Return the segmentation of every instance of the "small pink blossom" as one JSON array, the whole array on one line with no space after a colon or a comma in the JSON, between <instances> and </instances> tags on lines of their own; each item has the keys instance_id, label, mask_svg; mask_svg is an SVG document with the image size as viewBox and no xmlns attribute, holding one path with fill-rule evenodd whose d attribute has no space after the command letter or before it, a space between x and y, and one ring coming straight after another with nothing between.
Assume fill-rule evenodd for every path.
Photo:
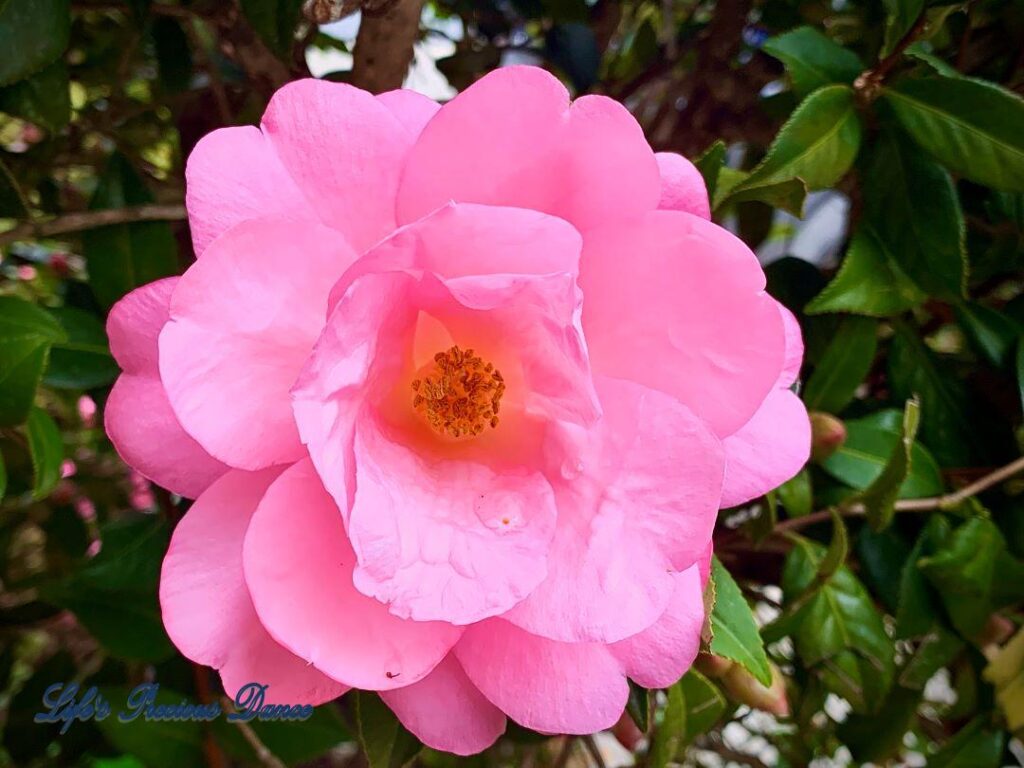
<instances>
[{"instance_id":1,"label":"small pink blossom","mask_svg":"<svg viewBox=\"0 0 1024 768\"><path fill-rule=\"evenodd\" d=\"M82 395L77 402L77 408L78 414L84 426L88 428L95 426L95 417L97 409L95 401L89 395Z\"/></svg>"},{"instance_id":2,"label":"small pink blossom","mask_svg":"<svg viewBox=\"0 0 1024 768\"><path fill-rule=\"evenodd\" d=\"M113 308L108 326L112 351L123 369L106 406L106 427L120 454L139 472L175 493L197 499L174 533L160 582L163 618L170 637L187 657L218 669L228 692L253 679L268 683L273 701L319 703L354 687L378 691L406 727L431 747L464 754L483 750L504 731L506 718L547 733L590 733L616 724L627 701L627 678L649 687L670 686L694 662L704 615L702 595L717 510L758 496L792 476L807 459L810 438L806 411L791 390L803 354L796 320L765 292L765 276L746 245L712 222L701 176L683 157L653 153L635 121L621 105L600 95L571 100L559 81L538 68L512 67L488 75L443 107L407 90L375 96L346 85L310 80L287 84L272 99L260 127L223 128L202 139L189 159L187 201L197 261L184 275L143 286Z\"/></svg>"},{"instance_id":3,"label":"small pink blossom","mask_svg":"<svg viewBox=\"0 0 1024 768\"><path fill-rule=\"evenodd\" d=\"M75 463L72 459L64 459L61 464L61 478L66 479L74 476L77 472L77 467Z\"/></svg>"}]
</instances>

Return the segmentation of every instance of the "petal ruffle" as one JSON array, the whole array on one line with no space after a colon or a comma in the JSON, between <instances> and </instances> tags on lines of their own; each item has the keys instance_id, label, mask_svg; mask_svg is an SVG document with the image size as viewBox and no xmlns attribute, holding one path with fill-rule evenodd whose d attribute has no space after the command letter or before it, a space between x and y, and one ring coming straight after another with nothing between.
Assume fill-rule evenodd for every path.
<instances>
[{"instance_id":1,"label":"petal ruffle","mask_svg":"<svg viewBox=\"0 0 1024 768\"><path fill-rule=\"evenodd\" d=\"M638 124L623 106L604 96L584 96L570 105L568 92L556 78L539 68L513 66L492 71L442 107L427 125L408 157L399 192L398 205L400 223L411 222L451 200L530 208L565 218L581 230L619 218L626 218L656 208L660 191L657 162Z\"/></svg>"},{"instance_id":2,"label":"petal ruffle","mask_svg":"<svg viewBox=\"0 0 1024 768\"><path fill-rule=\"evenodd\" d=\"M407 729L429 747L461 755L475 754L491 746L505 730L506 720L504 713L488 701L472 683L453 654L449 654L432 672L420 681L409 686L381 692L381 697Z\"/></svg>"},{"instance_id":3,"label":"petal ruffle","mask_svg":"<svg viewBox=\"0 0 1024 768\"><path fill-rule=\"evenodd\" d=\"M558 504L558 527L549 558L549 575L543 583L503 618L537 635L568 642L596 641L613 642L631 636L652 624L664 611L677 584L674 572L690 568L706 551L717 515L724 467L723 445L691 411L670 396L633 383L598 377L597 386L605 417L569 451L568 465L559 468L562 481L555 481Z\"/></svg>"},{"instance_id":4,"label":"petal ruffle","mask_svg":"<svg viewBox=\"0 0 1024 768\"><path fill-rule=\"evenodd\" d=\"M661 196L658 205L658 209L683 211L710 220L711 212L707 189L702 176L697 168L690 161L678 154L669 152L660 152L655 155L659 168L661 180Z\"/></svg>"},{"instance_id":5,"label":"petal ruffle","mask_svg":"<svg viewBox=\"0 0 1024 768\"><path fill-rule=\"evenodd\" d=\"M260 621L279 643L330 677L351 686L373 690L385 690L411 684L426 677L445 656L463 632L460 628L436 622L411 622L392 616L384 605L359 593L351 583L355 558L338 511L307 459L286 470L268 489L251 520L242 550L245 576Z\"/></svg>"},{"instance_id":6,"label":"petal ruffle","mask_svg":"<svg viewBox=\"0 0 1024 768\"><path fill-rule=\"evenodd\" d=\"M391 112L413 137L417 138L425 126L440 108L440 104L432 99L415 91L407 89L397 89L379 94L375 97Z\"/></svg>"},{"instance_id":7,"label":"petal ruffle","mask_svg":"<svg viewBox=\"0 0 1024 768\"><path fill-rule=\"evenodd\" d=\"M164 624L170 638L186 658L219 669L225 691L232 697L244 685L255 680L267 686L266 702L316 704L341 696L348 688L327 677L275 642L259 622L243 577L242 544L251 517L269 484L280 474L280 467L256 473L231 470L204 492L177 525L163 564L160 585L160 599Z\"/></svg>"},{"instance_id":8,"label":"petal ruffle","mask_svg":"<svg viewBox=\"0 0 1024 768\"><path fill-rule=\"evenodd\" d=\"M335 231L314 224L299 228L287 221L255 220L242 223L216 240L199 260L181 277L172 297L169 322L160 334L160 372L173 409L185 429L210 453L231 466L252 470L297 460L303 455L288 393L324 323L330 287L356 256Z\"/></svg>"},{"instance_id":9,"label":"petal ruffle","mask_svg":"<svg viewBox=\"0 0 1024 768\"><path fill-rule=\"evenodd\" d=\"M149 479L174 493L194 499L227 470L226 466L208 454L182 427L172 409L159 376L157 338L168 319L168 305L178 278L166 278L139 288L122 298L111 310L107 323L111 352L124 371L111 390L104 409L105 428L115 448L124 461Z\"/></svg>"},{"instance_id":10,"label":"petal ruffle","mask_svg":"<svg viewBox=\"0 0 1024 768\"><path fill-rule=\"evenodd\" d=\"M785 341L783 322L775 301L764 292L765 277L753 253L731 233L697 216L677 211L656 211L627 225L615 225L586 235L579 279L585 296L583 325L594 372L637 382L673 395L706 421L721 438L733 433L750 419L777 381L784 363Z\"/></svg>"}]
</instances>

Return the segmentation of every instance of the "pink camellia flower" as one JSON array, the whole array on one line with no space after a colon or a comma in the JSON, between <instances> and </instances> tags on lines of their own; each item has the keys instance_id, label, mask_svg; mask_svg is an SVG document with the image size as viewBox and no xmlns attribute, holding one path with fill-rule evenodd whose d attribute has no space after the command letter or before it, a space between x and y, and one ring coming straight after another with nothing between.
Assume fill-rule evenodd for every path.
<instances>
[{"instance_id":1,"label":"pink camellia flower","mask_svg":"<svg viewBox=\"0 0 1024 768\"><path fill-rule=\"evenodd\" d=\"M488 75L443 107L408 90L374 96L350 86L310 80L288 84L273 97L260 126L219 129L201 141L189 159L187 200L197 260L184 275L145 286L118 303L108 320L111 349L124 370L107 403L106 428L123 457L149 479L196 501L177 528L164 563L160 593L166 631L185 656L218 669L229 693L251 680L269 684L268 701L322 703L353 687L378 691L404 725L431 747L463 754L483 750L503 732L507 718L545 733L588 733L613 726L628 700L627 678L649 687L669 686L687 670L697 653L703 615L702 588L717 509L753 498L792 476L808 457L807 413L791 390L803 352L794 319L764 292L765 278L754 256L737 238L710 222L706 190L696 169L678 155L655 155L625 108L599 95L571 100L560 82L539 68L511 67Z\"/></svg>"}]
</instances>

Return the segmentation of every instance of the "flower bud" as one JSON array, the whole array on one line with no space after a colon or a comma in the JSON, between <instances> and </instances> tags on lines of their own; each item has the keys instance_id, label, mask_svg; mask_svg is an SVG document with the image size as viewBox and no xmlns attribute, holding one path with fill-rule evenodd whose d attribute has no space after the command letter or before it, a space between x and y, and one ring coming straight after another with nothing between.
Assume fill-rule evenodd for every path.
<instances>
[{"instance_id":1,"label":"flower bud","mask_svg":"<svg viewBox=\"0 0 1024 768\"><path fill-rule=\"evenodd\" d=\"M823 461L836 452L845 442L847 435L846 428L842 421L833 415L822 412L810 412L810 416L812 435L812 447L811 452L812 460L819 462Z\"/></svg>"},{"instance_id":2,"label":"flower bud","mask_svg":"<svg viewBox=\"0 0 1024 768\"><path fill-rule=\"evenodd\" d=\"M772 676L772 684L767 688L754 678L752 674L739 664L734 664L721 680L723 686L730 697L737 702L780 716L789 716L789 705L786 695L784 678L776 665L771 664Z\"/></svg>"}]
</instances>

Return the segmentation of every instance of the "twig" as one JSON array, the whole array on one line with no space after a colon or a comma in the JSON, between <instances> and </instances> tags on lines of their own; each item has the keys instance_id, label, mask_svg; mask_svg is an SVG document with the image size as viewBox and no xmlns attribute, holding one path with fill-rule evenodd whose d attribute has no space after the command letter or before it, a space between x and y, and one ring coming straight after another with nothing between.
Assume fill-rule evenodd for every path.
<instances>
[{"instance_id":1,"label":"twig","mask_svg":"<svg viewBox=\"0 0 1024 768\"><path fill-rule=\"evenodd\" d=\"M905 50L924 32L928 25L928 19L926 14L922 12L915 23L897 43L891 52L878 63L875 67L864 72L856 79L853 85L855 91L868 101L872 101L877 95L885 78L900 60Z\"/></svg>"},{"instance_id":2,"label":"twig","mask_svg":"<svg viewBox=\"0 0 1024 768\"><path fill-rule=\"evenodd\" d=\"M380 0L374 4L365 3L353 55L352 84L376 94L401 87L413 58L413 47L419 32L419 22L424 0Z\"/></svg>"},{"instance_id":3,"label":"twig","mask_svg":"<svg viewBox=\"0 0 1024 768\"><path fill-rule=\"evenodd\" d=\"M168 221L185 219L188 213L182 204L152 204L128 208L90 211L67 214L49 220L38 222L24 222L5 232L0 233L0 246L23 239L39 239L111 225L147 221Z\"/></svg>"},{"instance_id":4,"label":"twig","mask_svg":"<svg viewBox=\"0 0 1024 768\"><path fill-rule=\"evenodd\" d=\"M266 768L286 768L285 763L272 752L263 742L247 722L235 719L234 723L255 752L260 763ZM233 711L233 702L226 697L221 697L222 707L227 712Z\"/></svg>"},{"instance_id":5,"label":"twig","mask_svg":"<svg viewBox=\"0 0 1024 768\"><path fill-rule=\"evenodd\" d=\"M204 741L204 750L209 768L227 768L227 763L222 752L214 739L212 732L206 731ZM208 676L208 670L203 666L193 663L193 676L199 700L203 704L208 704L212 702Z\"/></svg>"},{"instance_id":6,"label":"twig","mask_svg":"<svg viewBox=\"0 0 1024 768\"><path fill-rule=\"evenodd\" d=\"M897 512L923 512L953 508L968 499L1024 471L1024 457L1021 457L957 491L939 496L917 499L898 500L894 505ZM829 520L831 515L830 510L826 509L803 516L782 521L775 526L773 533L784 533ZM865 511L863 504L858 503L839 508L840 514L848 516L864 515Z\"/></svg>"}]
</instances>

